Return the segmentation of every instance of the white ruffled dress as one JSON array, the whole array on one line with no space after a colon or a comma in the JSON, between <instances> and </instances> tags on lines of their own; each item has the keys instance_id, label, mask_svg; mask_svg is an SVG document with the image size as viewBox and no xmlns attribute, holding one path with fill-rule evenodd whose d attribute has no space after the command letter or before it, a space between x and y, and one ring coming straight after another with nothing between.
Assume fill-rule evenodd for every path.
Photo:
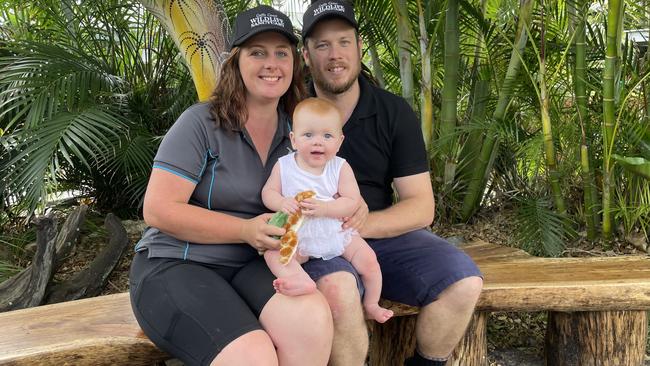
<instances>
[{"instance_id":1,"label":"white ruffled dress","mask_svg":"<svg viewBox=\"0 0 650 366\"><path fill-rule=\"evenodd\" d=\"M305 190L314 190L317 199L325 201L334 201L334 196L338 191L338 185L341 168L346 160L339 157L335 157L326 163L325 169L321 175L315 175L301 169L298 165L295 158L295 152L279 158L282 193L284 197L292 197ZM335 218L323 217L305 217L304 221L298 232L298 251L300 255L314 258L331 259L342 254L356 232L351 229L343 230L341 221Z\"/></svg>"}]
</instances>

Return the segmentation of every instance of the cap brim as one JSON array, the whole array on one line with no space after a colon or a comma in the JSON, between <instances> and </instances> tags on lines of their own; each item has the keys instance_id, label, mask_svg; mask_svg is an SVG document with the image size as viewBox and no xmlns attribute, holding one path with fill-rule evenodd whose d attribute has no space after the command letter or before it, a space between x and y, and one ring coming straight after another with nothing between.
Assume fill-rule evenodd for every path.
<instances>
[{"instance_id":1,"label":"cap brim","mask_svg":"<svg viewBox=\"0 0 650 366\"><path fill-rule=\"evenodd\" d=\"M240 46L252 37L256 35L264 32L271 31L279 33L287 37L292 44L297 45L299 41L298 37L294 34L283 29L276 27L270 26L272 27L259 27L236 40L232 41L230 45L230 49L235 46Z\"/></svg>"}]
</instances>

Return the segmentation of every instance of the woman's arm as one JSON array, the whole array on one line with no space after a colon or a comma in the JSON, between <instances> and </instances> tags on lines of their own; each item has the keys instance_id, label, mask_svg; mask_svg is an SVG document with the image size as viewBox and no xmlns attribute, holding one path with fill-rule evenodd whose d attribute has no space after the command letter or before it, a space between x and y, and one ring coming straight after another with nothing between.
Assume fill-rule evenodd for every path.
<instances>
[{"instance_id":1,"label":"woman's arm","mask_svg":"<svg viewBox=\"0 0 650 366\"><path fill-rule=\"evenodd\" d=\"M270 237L274 235L282 235L285 230L267 224L270 214L261 215L248 220L198 207L188 203L195 186L193 183L164 170L153 168L144 199L143 215L146 223L180 240L190 241L194 243L248 243L257 249L279 247L279 241Z\"/></svg>"},{"instance_id":2,"label":"woman's arm","mask_svg":"<svg viewBox=\"0 0 650 366\"><path fill-rule=\"evenodd\" d=\"M338 191L339 197L332 201L322 201L312 198L304 200L300 204L303 209L303 213L308 216L324 216L334 218L341 218L351 216L357 209L361 202L361 195L352 170L348 163L344 162L340 172L339 178Z\"/></svg>"}]
</instances>

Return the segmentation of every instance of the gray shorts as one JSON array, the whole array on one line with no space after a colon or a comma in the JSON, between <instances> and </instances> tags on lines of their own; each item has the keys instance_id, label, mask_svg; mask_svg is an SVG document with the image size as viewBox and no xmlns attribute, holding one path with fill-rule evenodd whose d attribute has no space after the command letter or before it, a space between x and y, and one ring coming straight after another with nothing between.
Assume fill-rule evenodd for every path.
<instances>
[{"instance_id":1,"label":"gray shorts","mask_svg":"<svg viewBox=\"0 0 650 366\"><path fill-rule=\"evenodd\" d=\"M368 243L375 252L381 268L383 281L382 288L382 298L414 306L422 307L436 300L441 292L454 283L465 278L475 276L483 277L481 272L469 256L445 240L426 230L420 229L396 237L383 239L367 239ZM328 274L341 271L350 272L356 276L358 285L362 286L357 273L349 262L340 257L327 260L313 259L302 265L315 281Z\"/></svg>"}]
</instances>

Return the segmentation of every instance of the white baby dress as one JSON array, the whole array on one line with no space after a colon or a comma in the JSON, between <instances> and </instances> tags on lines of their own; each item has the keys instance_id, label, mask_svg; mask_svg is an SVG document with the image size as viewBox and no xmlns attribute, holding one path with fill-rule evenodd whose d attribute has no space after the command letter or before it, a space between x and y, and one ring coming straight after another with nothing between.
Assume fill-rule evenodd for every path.
<instances>
[{"instance_id":1,"label":"white baby dress","mask_svg":"<svg viewBox=\"0 0 650 366\"><path fill-rule=\"evenodd\" d=\"M295 158L294 152L279 158L282 195L286 197L293 197L298 193L308 190L316 192L316 198L323 201L332 201L334 196L338 191L340 171L346 159L335 157L326 163L325 169L321 175L315 175L301 169L298 165ZM343 230L341 221L335 218L323 217L306 217L298 232L298 251L300 255L327 260L341 255L351 240L356 231L351 229Z\"/></svg>"}]
</instances>

